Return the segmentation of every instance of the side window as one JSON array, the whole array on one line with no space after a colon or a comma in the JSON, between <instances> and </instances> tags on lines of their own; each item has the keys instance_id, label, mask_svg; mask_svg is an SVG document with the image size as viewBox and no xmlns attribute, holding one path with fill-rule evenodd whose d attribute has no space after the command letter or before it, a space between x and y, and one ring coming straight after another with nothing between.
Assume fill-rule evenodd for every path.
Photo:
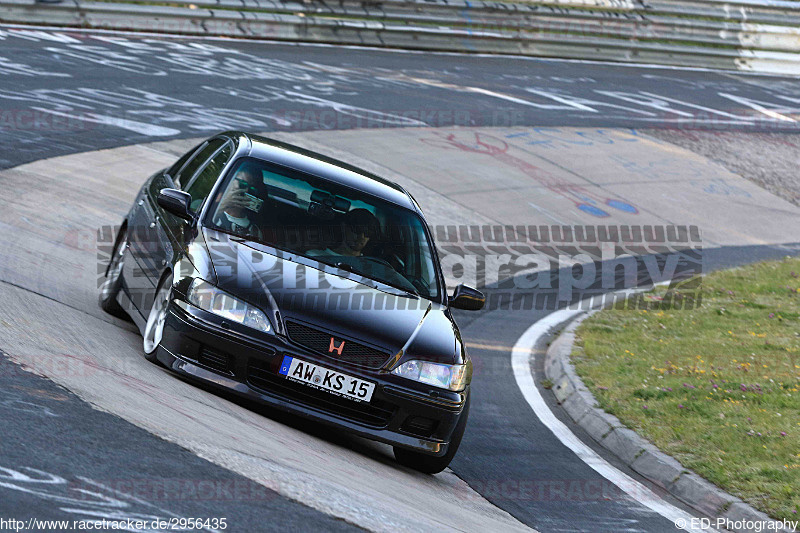
<instances>
[{"instance_id":1,"label":"side window","mask_svg":"<svg viewBox=\"0 0 800 533\"><path fill-rule=\"evenodd\" d=\"M179 172L194 153L195 153L201 148L205 146L206 142L204 142L197 146L196 146L179 158L177 162L172 165L167 171L167 174L172 177L176 188L181 188L181 183L180 183L178 174Z\"/></svg>"},{"instance_id":2,"label":"side window","mask_svg":"<svg viewBox=\"0 0 800 533\"><path fill-rule=\"evenodd\" d=\"M186 192L192 196L191 208L194 212L201 206L218 179L225 165L231 157L233 148L232 143L228 142L209 160L207 165L202 169L190 185Z\"/></svg>"},{"instance_id":3,"label":"side window","mask_svg":"<svg viewBox=\"0 0 800 533\"><path fill-rule=\"evenodd\" d=\"M220 149L226 141L223 139L213 139L203 145L180 171L178 176L173 176L174 181L181 184L181 188L185 190L188 185L191 185L192 178L195 174L208 160L216 151Z\"/></svg>"}]
</instances>

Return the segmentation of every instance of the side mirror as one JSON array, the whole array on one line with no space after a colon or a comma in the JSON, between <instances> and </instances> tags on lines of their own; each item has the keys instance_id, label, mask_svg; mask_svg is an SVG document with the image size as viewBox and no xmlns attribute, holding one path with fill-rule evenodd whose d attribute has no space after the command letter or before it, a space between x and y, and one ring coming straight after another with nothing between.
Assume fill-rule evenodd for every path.
<instances>
[{"instance_id":1,"label":"side mirror","mask_svg":"<svg viewBox=\"0 0 800 533\"><path fill-rule=\"evenodd\" d=\"M485 303L485 298L484 294L476 289L460 284L455 289L452 296L449 299L449 305L454 308L466 310L478 310L482 309Z\"/></svg>"},{"instance_id":2,"label":"side mirror","mask_svg":"<svg viewBox=\"0 0 800 533\"><path fill-rule=\"evenodd\" d=\"M191 209L191 195L183 191L170 188L163 188L159 193L157 199L158 205L168 212L182 219L193 222L195 216Z\"/></svg>"}]
</instances>

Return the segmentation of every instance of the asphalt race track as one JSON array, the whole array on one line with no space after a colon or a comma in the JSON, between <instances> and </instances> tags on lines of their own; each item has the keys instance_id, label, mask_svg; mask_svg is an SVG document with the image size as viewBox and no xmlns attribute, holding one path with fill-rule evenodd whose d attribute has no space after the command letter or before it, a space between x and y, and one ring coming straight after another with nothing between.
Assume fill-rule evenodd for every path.
<instances>
[{"instance_id":1,"label":"asphalt race track","mask_svg":"<svg viewBox=\"0 0 800 533\"><path fill-rule=\"evenodd\" d=\"M800 209L706 158L642 132L654 128L800 133L800 84L796 79L686 70L510 58L388 52L375 50L0 27L0 421L0 518L39 519L225 517L230 530L404 530L675 531L675 525L614 486L575 456L535 416L512 379L510 351L520 334L553 309L517 311L498 309L457 315L476 365L470 423L459 454L446 472L431 478L396 466L386 446L327 431L184 382L145 362L133 326L104 314L97 305L97 229L119 223L144 178L171 163L197 139L232 128L268 133L348 160L404 184L421 203L432 224L688 224L704 229L704 270L799 253ZM665 494L668 504L687 509Z\"/></svg>"},{"instance_id":2,"label":"asphalt race track","mask_svg":"<svg viewBox=\"0 0 800 533\"><path fill-rule=\"evenodd\" d=\"M44 157L179 136L201 136L235 126L255 131L296 131L361 127L380 128L403 126L516 126L645 127L651 125L674 127L701 126L720 129L797 130L797 123L777 117L781 109L797 107L800 87L791 79L555 61L373 51L316 46L274 45L240 42L128 37L106 34L0 30L3 110L0 167L7 167Z\"/></svg>"}]
</instances>

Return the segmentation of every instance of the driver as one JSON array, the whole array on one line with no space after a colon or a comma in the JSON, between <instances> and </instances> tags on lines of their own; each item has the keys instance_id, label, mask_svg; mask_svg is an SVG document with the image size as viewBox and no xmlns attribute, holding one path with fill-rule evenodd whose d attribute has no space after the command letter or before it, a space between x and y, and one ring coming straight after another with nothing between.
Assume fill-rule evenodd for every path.
<instances>
[{"instance_id":1,"label":"driver","mask_svg":"<svg viewBox=\"0 0 800 533\"><path fill-rule=\"evenodd\" d=\"M229 184L219 204L214 220L215 225L227 231L246 236L261 239L262 233L255 223L262 201L251 194L254 189L258 190L263 183L261 171L256 165L245 163L237 172Z\"/></svg>"},{"instance_id":2,"label":"driver","mask_svg":"<svg viewBox=\"0 0 800 533\"><path fill-rule=\"evenodd\" d=\"M362 256L364 250L371 239L376 238L380 235L380 222L368 209L358 208L350 211L345 214L343 220L343 240L336 246L323 249L309 250L306 255L313 256L322 256L326 255L341 256Z\"/></svg>"}]
</instances>

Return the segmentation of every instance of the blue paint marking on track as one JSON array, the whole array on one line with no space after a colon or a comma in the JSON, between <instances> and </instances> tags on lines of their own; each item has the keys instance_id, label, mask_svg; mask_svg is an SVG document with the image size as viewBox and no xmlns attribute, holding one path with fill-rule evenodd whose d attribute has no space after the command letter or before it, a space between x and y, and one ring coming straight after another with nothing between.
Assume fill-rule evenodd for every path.
<instances>
[{"instance_id":1,"label":"blue paint marking on track","mask_svg":"<svg viewBox=\"0 0 800 533\"><path fill-rule=\"evenodd\" d=\"M634 214L638 213L638 209L634 206L620 200L610 199L606 203L611 207L621 211Z\"/></svg>"},{"instance_id":2,"label":"blue paint marking on track","mask_svg":"<svg viewBox=\"0 0 800 533\"><path fill-rule=\"evenodd\" d=\"M607 212L597 207L587 204L579 204L578 207L581 210L591 215L596 217L605 218L611 216Z\"/></svg>"}]
</instances>

